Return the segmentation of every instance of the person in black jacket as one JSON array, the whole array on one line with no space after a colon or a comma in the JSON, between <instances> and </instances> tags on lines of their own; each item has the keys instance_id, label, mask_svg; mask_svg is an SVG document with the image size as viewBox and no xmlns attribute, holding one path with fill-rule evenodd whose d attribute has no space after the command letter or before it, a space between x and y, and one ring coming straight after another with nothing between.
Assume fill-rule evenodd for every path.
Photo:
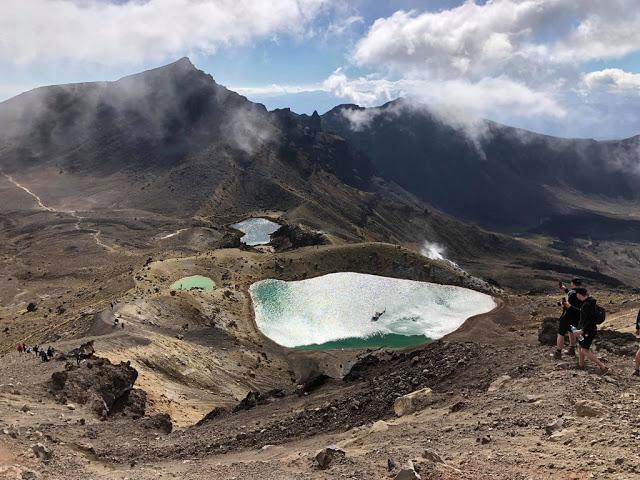
<instances>
[{"instance_id":1,"label":"person in black jacket","mask_svg":"<svg viewBox=\"0 0 640 480\"><path fill-rule=\"evenodd\" d=\"M585 288L580 287L575 289L578 299L583 302L580 313L579 329L575 330L574 333L578 339L579 349L579 368L583 369L585 366L585 357L597 364L601 373L604 374L608 371L608 367L603 364L590 349L592 343L597 334L597 329L596 300L589 296Z\"/></svg>"},{"instance_id":2,"label":"person in black jacket","mask_svg":"<svg viewBox=\"0 0 640 480\"><path fill-rule=\"evenodd\" d=\"M563 311L558 323L558 330L556 348L554 358L558 359L562 359L562 350L564 346L565 335L569 335L569 348L567 352L568 356L575 356L575 352L576 338L572 331L572 327L578 328L580 316L580 310L582 303L577 297L575 289L581 287L581 280L575 277L571 282L571 289L567 288L562 282L559 286L560 290L567 294L567 298L562 300Z\"/></svg>"},{"instance_id":3,"label":"person in black jacket","mask_svg":"<svg viewBox=\"0 0 640 480\"><path fill-rule=\"evenodd\" d=\"M640 376L640 349L639 349L635 357L635 369L633 375L636 376ZM640 338L640 311L639 311L637 316L636 323L636 336Z\"/></svg>"}]
</instances>

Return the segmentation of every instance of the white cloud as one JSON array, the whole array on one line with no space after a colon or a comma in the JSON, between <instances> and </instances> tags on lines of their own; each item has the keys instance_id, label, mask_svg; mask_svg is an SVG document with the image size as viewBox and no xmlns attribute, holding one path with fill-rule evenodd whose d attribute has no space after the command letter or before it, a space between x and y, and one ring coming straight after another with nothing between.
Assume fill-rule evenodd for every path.
<instances>
[{"instance_id":1,"label":"white cloud","mask_svg":"<svg viewBox=\"0 0 640 480\"><path fill-rule=\"evenodd\" d=\"M459 7L437 12L398 11L388 18L378 19L356 46L353 53L354 60L361 65L425 71L436 77L459 75L480 78L494 75L496 71L518 78L527 78L532 82L531 73L547 78L554 67L601 58L617 57L640 49L640 11L637 0L615 0L608 2L597 0L490 0L483 4L467 1Z\"/></svg>"},{"instance_id":2,"label":"white cloud","mask_svg":"<svg viewBox=\"0 0 640 480\"><path fill-rule=\"evenodd\" d=\"M613 68L591 72L583 76L583 81L586 87L591 90L595 90L602 89L615 92L634 92L640 94L640 74L627 72L621 69Z\"/></svg>"},{"instance_id":3,"label":"white cloud","mask_svg":"<svg viewBox=\"0 0 640 480\"><path fill-rule=\"evenodd\" d=\"M411 97L438 110L447 110L451 113L458 112L457 117L463 112L465 116L494 116L507 109L514 115L530 116L541 116L545 115L561 118L566 115L565 109L549 94L531 89L522 83L516 82L506 77L486 78L476 81L472 81L461 78L455 79L432 81L428 79L408 78L396 80L362 77L350 79L339 69L325 81L324 86L337 96L347 98L362 106L372 106L401 97Z\"/></svg>"},{"instance_id":4,"label":"white cloud","mask_svg":"<svg viewBox=\"0 0 640 480\"><path fill-rule=\"evenodd\" d=\"M373 74L350 78L340 69L324 82L336 94L346 96L363 105L372 105L404 94L416 97L447 117L452 116L451 123L475 115L520 126L545 130L544 124L559 126L559 122L580 125L572 134L582 135L593 130L599 116L592 115L590 127L586 127L579 102L592 108L613 103L602 95L621 96L635 93L640 75L611 69L584 75L583 70L589 61L612 59L640 50L640 11L637 0L488 0L484 2L468 0L458 6L437 11L400 10L388 17L376 20L352 50L350 60L356 66ZM636 128L640 121L637 102L626 107L624 129L618 121L614 126L626 134ZM596 85L600 91L596 99Z\"/></svg>"},{"instance_id":5,"label":"white cloud","mask_svg":"<svg viewBox=\"0 0 640 480\"><path fill-rule=\"evenodd\" d=\"M271 96L305 93L307 92L328 91L321 82L316 84L300 85L289 85L273 84L260 86L238 87L228 87L232 90L246 96L256 95Z\"/></svg>"},{"instance_id":6,"label":"white cloud","mask_svg":"<svg viewBox=\"0 0 640 480\"><path fill-rule=\"evenodd\" d=\"M283 34L303 35L305 26L328 6L329 0L134 0L119 4L95 0L3 0L0 4L0 59L18 65L25 65L37 62L56 61L88 62L109 65L132 63L200 52L213 52L221 45L244 43L256 38L265 38Z\"/></svg>"}]
</instances>

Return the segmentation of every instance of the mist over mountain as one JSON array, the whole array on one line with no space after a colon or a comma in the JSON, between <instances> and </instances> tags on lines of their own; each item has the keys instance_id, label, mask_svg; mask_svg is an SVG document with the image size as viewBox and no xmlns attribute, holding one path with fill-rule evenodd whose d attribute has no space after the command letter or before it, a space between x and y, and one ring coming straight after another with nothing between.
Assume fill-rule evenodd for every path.
<instances>
[{"instance_id":1,"label":"mist over mountain","mask_svg":"<svg viewBox=\"0 0 640 480\"><path fill-rule=\"evenodd\" d=\"M404 98L370 110L353 105L341 105L322 115L299 115L288 109L270 111L223 87L185 58L171 64L115 81L43 87L0 103L0 166L5 173L25 175L46 186L42 195L50 202L82 208L140 208L189 218L192 214L234 219L260 208L288 212L321 229L328 222L349 237L355 225L382 239L399 238L417 240L432 222L419 212L434 208L463 221L506 232L554 229L563 215L617 215L625 218L640 194L640 137L610 142L554 138L485 121L470 122L431 111ZM382 215L380 202L392 202L393 207ZM408 232L414 215L420 218L414 232ZM413 215L397 214L407 208Z\"/></svg>"},{"instance_id":2,"label":"mist over mountain","mask_svg":"<svg viewBox=\"0 0 640 480\"><path fill-rule=\"evenodd\" d=\"M468 124L456 123L456 119L446 119L406 100L398 100L373 109L365 109L352 105L340 105L323 115L323 128L343 136L372 160L380 175L397 183L423 200L456 217L492 228L508 230L527 229L538 225L547 218L577 210L591 210L590 199L605 199L611 202L636 202L640 196L640 136L618 141L600 142L593 140L555 138L484 121Z\"/></svg>"}]
</instances>

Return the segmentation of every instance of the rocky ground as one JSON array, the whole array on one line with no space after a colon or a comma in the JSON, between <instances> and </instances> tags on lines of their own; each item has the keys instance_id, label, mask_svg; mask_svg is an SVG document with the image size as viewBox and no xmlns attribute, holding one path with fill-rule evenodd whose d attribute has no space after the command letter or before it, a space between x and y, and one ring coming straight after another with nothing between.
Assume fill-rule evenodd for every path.
<instances>
[{"instance_id":1,"label":"rocky ground","mask_svg":"<svg viewBox=\"0 0 640 480\"><path fill-rule=\"evenodd\" d=\"M84 479L219 478L223 479L352 478L513 479L554 478L640 478L633 452L639 436L637 379L630 376L636 342L631 330L640 300L634 290L603 284L594 289L610 315L598 343L599 354L612 368L607 376L576 369L574 359L551 360L552 347L538 344L538 327L557 312L556 273L532 280L528 289L523 275L538 275L528 267L495 263L493 271L505 289L496 288L443 262L433 262L407 248L381 243L344 244L331 237L327 245L293 245L300 235L288 235L279 249L222 248L237 244L237 235L222 227L194 225L142 212L80 213L44 211L4 218L0 236L3 241L0 326L0 478ZM252 282L271 277L293 280L344 270L461 285L489 292L499 299L499 308L487 315L473 318L443 340L414 350L301 352L277 346L256 332L248 290ZM218 287L213 291L172 291L169 285L179 277L196 274L210 276ZM61 356L47 363L13 350L17 341L54 345ZM86 353L79 366L70 351L90 341L96 354ZM490 271L490 262L480 259L467 265L475 275ZM520 276L516 289L508 281Z\"/></svg>"},{"instance_id":2,"label":"rocky ground","mask_svg":"<svg viewBox=\"0 0 640 480\"><path fill-rule=\"evenodd\" d=\"M538 345L534 323L521 331L504 333L503 342L465 342L449 339L409 352L378 351L363 355L343 380L331 380L301 395L288 387L254 403L245 401L237 412L224 411L196 425L168 431L166 419L117 408L112 413L96 412L95 403L67 394L62 397L51 377L56 371L110 378L105 383L113 385L113 379L97 370L101 361L86 359L76 369L65 360L42 363L29 354L10 353L2 358L0 406L2 422L0 450L4 463L2 474L9 478L201 478L212 475L216 478L416 478L415 471L423 478L522 478L640 478L635 446L640 434L638 380L631 376L631 358L627 352L600 350L599 355L611 367L611 374L599 376L592 365L587 371L576 370L573 358L557 361L550 358L550 348ZM629 332L637 308L625 305L609 317L607 330ZM415 391L421 392L414 413L412 401L400 417L393 411L398 398ZM325 469L319 467L316 454L329 445L338 447ZM129 367L123 364L121 377L130 380ZM397 476L411 464L411 477Z\"/></svg>"}]
</instances>

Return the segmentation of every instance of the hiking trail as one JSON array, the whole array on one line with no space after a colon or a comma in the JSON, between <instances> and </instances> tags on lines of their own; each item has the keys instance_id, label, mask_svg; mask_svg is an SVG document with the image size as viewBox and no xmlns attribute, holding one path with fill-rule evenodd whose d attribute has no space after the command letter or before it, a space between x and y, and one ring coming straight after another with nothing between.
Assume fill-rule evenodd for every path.
<instances>
[{"instance_id":1,"label":"hiking trail","mask_svg":"<svg viewBox=\"0 0 640 480\"><path fill-rule=\"evenodd\" d=\"M65 214L69 215L76 219L75 228L77 230L81 230L80 224L88 218L80 215L75 211L71 210L60 210L46 205L39 196L27 187L17 181L10 175L0 170L1 174L11 183L16 187L22 190L31 196L36 202L38 207L49 212ZM90 228L86 228L98 246L105 249L110 252L114 252L117 250L104 242L99 238L102 232L98 229Z\"/></svg>"}]
</instances>

